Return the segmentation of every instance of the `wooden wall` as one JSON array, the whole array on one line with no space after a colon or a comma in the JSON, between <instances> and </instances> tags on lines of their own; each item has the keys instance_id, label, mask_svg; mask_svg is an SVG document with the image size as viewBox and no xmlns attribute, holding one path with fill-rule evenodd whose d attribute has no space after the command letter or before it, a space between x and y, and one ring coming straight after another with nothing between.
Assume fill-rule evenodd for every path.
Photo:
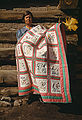
<instances>
[{"instance_id":1,"label":"wooden wall","mask_svg":"<svg viewBox=\"0 0 82 120\"><path fill-rule=\"evenodd\" d=\"M12 10L0 9L0 91L1 96L5 93L6 95L6 90L3 92L6 85L6 89L10 91L11 95L13 94L17 94L17 84L16 69L15 54L16 38L16 31L24 26L24 24L22 21L22 16L25 10L29 10L33 13L34 19L34 23L32 23L36 25L39 24L43 25L48 28L49 28L60 20L60 22L65 21L66 16L73 17L79 20L79 9L77 9L71 10L73 9L67 10L60 10L55 6L49 6L45 7L38 7L20 8L13 8ZM71 90L74 101L78 103L79 104L77 97L80 98L80 94L82 89L81 82L82 84L82 76L81 72L82 68L82 57L81 55L82 49L78 44L79 39L78 38L78 32L79 28L76 32L72 31L71 32L65 28L67 42L68 54L67 52L70 75L71 89Z\"/></svg>"}]
</instances>

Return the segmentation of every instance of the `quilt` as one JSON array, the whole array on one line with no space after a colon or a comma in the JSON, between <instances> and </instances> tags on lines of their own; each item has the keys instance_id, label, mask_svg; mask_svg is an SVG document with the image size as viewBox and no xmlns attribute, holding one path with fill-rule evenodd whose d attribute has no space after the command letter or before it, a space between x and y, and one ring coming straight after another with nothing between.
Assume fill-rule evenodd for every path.
<instances>
[{"instance_id":1,"label":"quilt","mask_svg":"<svg viewBox=\"0 0 82 120\"><path fill-rule=\"evenodd\" d=\"M18 90L19 96L23 96L33 92L33 94L40 94L42 98L43 102L50 103L71 103L70 84L69 76L68 67L66 56L66 47L65 34L62 34L65 32L61 32L60 25L61 27L61 23L56 23L56 24L51 27L52 28L47 29L43 26L38 25L34 27L30 30L25 33L21 38L16 45L15 53L16 53L17 74L18 84ZM64 29L61 30L64 31Z\"/></svg>"}]
</instances>

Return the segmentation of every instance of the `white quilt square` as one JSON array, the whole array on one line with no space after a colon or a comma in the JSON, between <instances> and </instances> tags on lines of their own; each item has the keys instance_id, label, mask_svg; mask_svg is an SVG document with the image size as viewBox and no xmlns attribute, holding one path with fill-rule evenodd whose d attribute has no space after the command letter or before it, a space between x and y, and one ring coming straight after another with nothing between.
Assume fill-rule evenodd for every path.
<instances>
[{"instance_id":1,"label":"white quilt square","mask_svg":"<svg viewBox=\"0 0 82 120\"><path fill-rule=\"evenodd\" d=\"M45 46L41 48L36 50L36 57L39 58L47 58L47 46Z\"/></svg>"},{"instance_id":2,"label":"white quilt square","mask_svg":"<svg viewBox=\"0 0 82 120\"><path fill-rule=\"evenodd\" d=\"M35 68L35 74L38 75L47 75L47 62L42 62L44 61L40 62L42 61L36 61Z\"/></svg>"},{"instance_id":3,"label":"white quilt square","mask_svg":"<svg viewBox=\"0 0 82 120\"><path fill-rule=\"evenodd\" d=\"M49 58L52 60L59 60L58 51L58 47L49 47Z\"/></svg>"},{"instance_id":4,"label":"white quilt square","mask_svg":"<svg viewBox=\"0 0 82 120\"><path fill-rule=\"evenodd\" d=\"M25 71L27 70L26 65L24 59L19 59L19 70L20 72Z\"/></svg>"},{"instance_id":5,"label":"white quilt square","mask_svg":"<svg viewBox=\"0 0 82 120\"><path fill-rule=\"evenodd\" d=\"M50 63L50 75L54 76L58 76L59 78L60 74L59 64Z\"/></svg>"},{"instance_id":6,"label":"white quilt square","mask_svg":"<svg viewBox=\"0 0 82 120\"><path fill-rule=\"evenodd\" d=\"M51 32L47 32L46 35L48 39L48 43L53 44L57 44L57 39L55 31L49 31Z\"/></svg>"},{"instance_id":7,"label":"white quilt square","mask_svg":"<svg viewBox=\"0 0 82 120\"><path fill-rule=\"evenodd\" d=\"M29 75L27 74L23 74L25 75L20 75L20 87L26 87L30 85Z\"/></svg>"},{"instance_id":8,"label":"white quilt square","mask_svg":"<svg viewBox=\"0 0 82 120\"><path fill-rule=\"evenodd\" d=\"M57 93L58 94L59 93L60 95L61 91L61 87L60 80L55 80L51 79L51 93Z\"/></svg>"},{"instance_id":9,"label":"white quilt square","mask_svg":"<svg viewBox=\"0 0 82 120\"><path fill-rule=\"evenodd\" d=\"M47 79L38 79L37 77L36 81L37 81L38 88L41 94L42 93L47 93Z\"/></svg>"},{"instance_id":10,"label":"white quilt square","mask_svg":"<svg viewBox=\"0 0 82 120\"><path fill-rule=\"evenodd\" d=\"M22 56L21 45L22 44L18 44L16 47L16 50L18 57L21 56Z\"/></svg>"},{"instance_id":11,"label":"white quilt square","mask_svg":"<svg viewBox=\"0 0 82 120\"><path fill-rule=\"evenodd\" d=\"M33 47L29 44L25 42L24 44L23 42L22 50L23 48L23 52L26 57L32 57L33 53Z\"/></svg>"}]
</instances>

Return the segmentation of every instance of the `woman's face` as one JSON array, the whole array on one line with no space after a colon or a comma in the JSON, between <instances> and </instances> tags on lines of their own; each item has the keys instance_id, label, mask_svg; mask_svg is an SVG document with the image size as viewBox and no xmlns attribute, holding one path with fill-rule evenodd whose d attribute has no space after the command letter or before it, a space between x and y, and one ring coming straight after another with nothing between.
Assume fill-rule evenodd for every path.
<instances>
[{"instance_id":1,"label":"woman's face","mask_svg":"<svg viewBox=\"0 0 82 120\"><path fill-rule=\"evenodd\" d=\"M24 19L25 21L26 26L27 25L31 25L32 23L32 16L30 15L26 15Z\"/></svg>"}]
</instances>

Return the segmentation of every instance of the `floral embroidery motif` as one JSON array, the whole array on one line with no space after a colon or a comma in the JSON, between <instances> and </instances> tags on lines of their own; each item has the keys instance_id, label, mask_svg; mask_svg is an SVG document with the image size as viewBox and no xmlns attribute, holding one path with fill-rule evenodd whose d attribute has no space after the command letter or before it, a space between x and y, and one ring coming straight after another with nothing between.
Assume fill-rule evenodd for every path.
<instances>
[{"instance_id":1,"label":"floral embroidery motif","mask_svg":"<svg viewBox=\"0 0 82 120\"><path fill-rule=\"evenodd\" d=\"M26 87L30 85L29 77L28 74L24 74L26 75L20 75L20 86L22 87Z\"/></svg>"},{"instance_id":2,"label":"floral embroidery motif","mask_svg":"<svg viewBox=\"0 0 82 120\"><path fill-rule=\"evenodd\" d=\"M59 64L56 64L50 63L50 72L52 76L60 76L59 68Z\"/></svg>"},{"instance_id":3,"label":"floral embroidery motif","mask_svg":"<svg viewBox=\"0 0 82 120\"><path fill-rule=\"evenodd\" d=\"M23 46L23 52L25 56L27 56L32 57L33 52L33 48L30 44L26 43L24 43Z\"/></svg>"},{"instance_id":4,"label":"floral embroidery motif","mask_svg":"<svg viewBox=\"0 0 82 120\"><path fill-rule=\"evenodd\" d=\"M54 93L61 93L61 91L60 80L51 80L51 92Z\"/></svg>"},{"instance_id":5,"label":"floral embroidery motif","mask_svg":"<svg viewBox=\"0 0 82 120\"><path fill-rule=\"evenodd\" d=\"M19 71L26 71L27 69L25 64L24 59L19 59Z\"/></svg>"},{"instance_id":6,"label":"floral embroidery motif","mask_svg":"<svg viewBox=\"0 0 82 120\"><path fill-rule=\"evenodd\" d=\"M51 44L57 44L57 40L56 35L54 31L50 32L47 32L48 43L49 42Z\"/></svg>"},{"instance_id":7,"label":"floral embroidery motif","mask_svg":"<svg viewBox=\"0 0 82 120\"><path fill-rule=\"evenodd\" d=\"M47 92L47 80L45 79L37 79L38 89L39 87L40 92L45 93Z\"/></svg>"},{"instance_id":8,"label":"floral embroidery motif","mask_svg":"<svg viewBox=\"0 0 82 120\"><path fill-rule=\"evenodd\" d=\"M58 48L56 47L49 47L49 55L51 60L58 60L59 59L58 54Z\"/></svg>"},{"instance_id":9,"label":"floral embroidery motif","mask_svg":"<svg viewBox=\"0 0 82 120\"><path fill-rule=\"evenodd\" d=\"M39 75L44 74L44 75L47 74L47 63L45 62L37 62L36 60L36 74L41 74Z\"/></svg>"},{"instance_id":10,"label":"floral embroidery motif","mask_svg":"<svg viewBox=\"0 0 82 120\"><path fill-rule=\"evenodd\" d=\"M45 46L40 49L39 50L37 49L36 53L36 57L41 58L47 58L47 47Z\"/></svg>"}]
</instances>

